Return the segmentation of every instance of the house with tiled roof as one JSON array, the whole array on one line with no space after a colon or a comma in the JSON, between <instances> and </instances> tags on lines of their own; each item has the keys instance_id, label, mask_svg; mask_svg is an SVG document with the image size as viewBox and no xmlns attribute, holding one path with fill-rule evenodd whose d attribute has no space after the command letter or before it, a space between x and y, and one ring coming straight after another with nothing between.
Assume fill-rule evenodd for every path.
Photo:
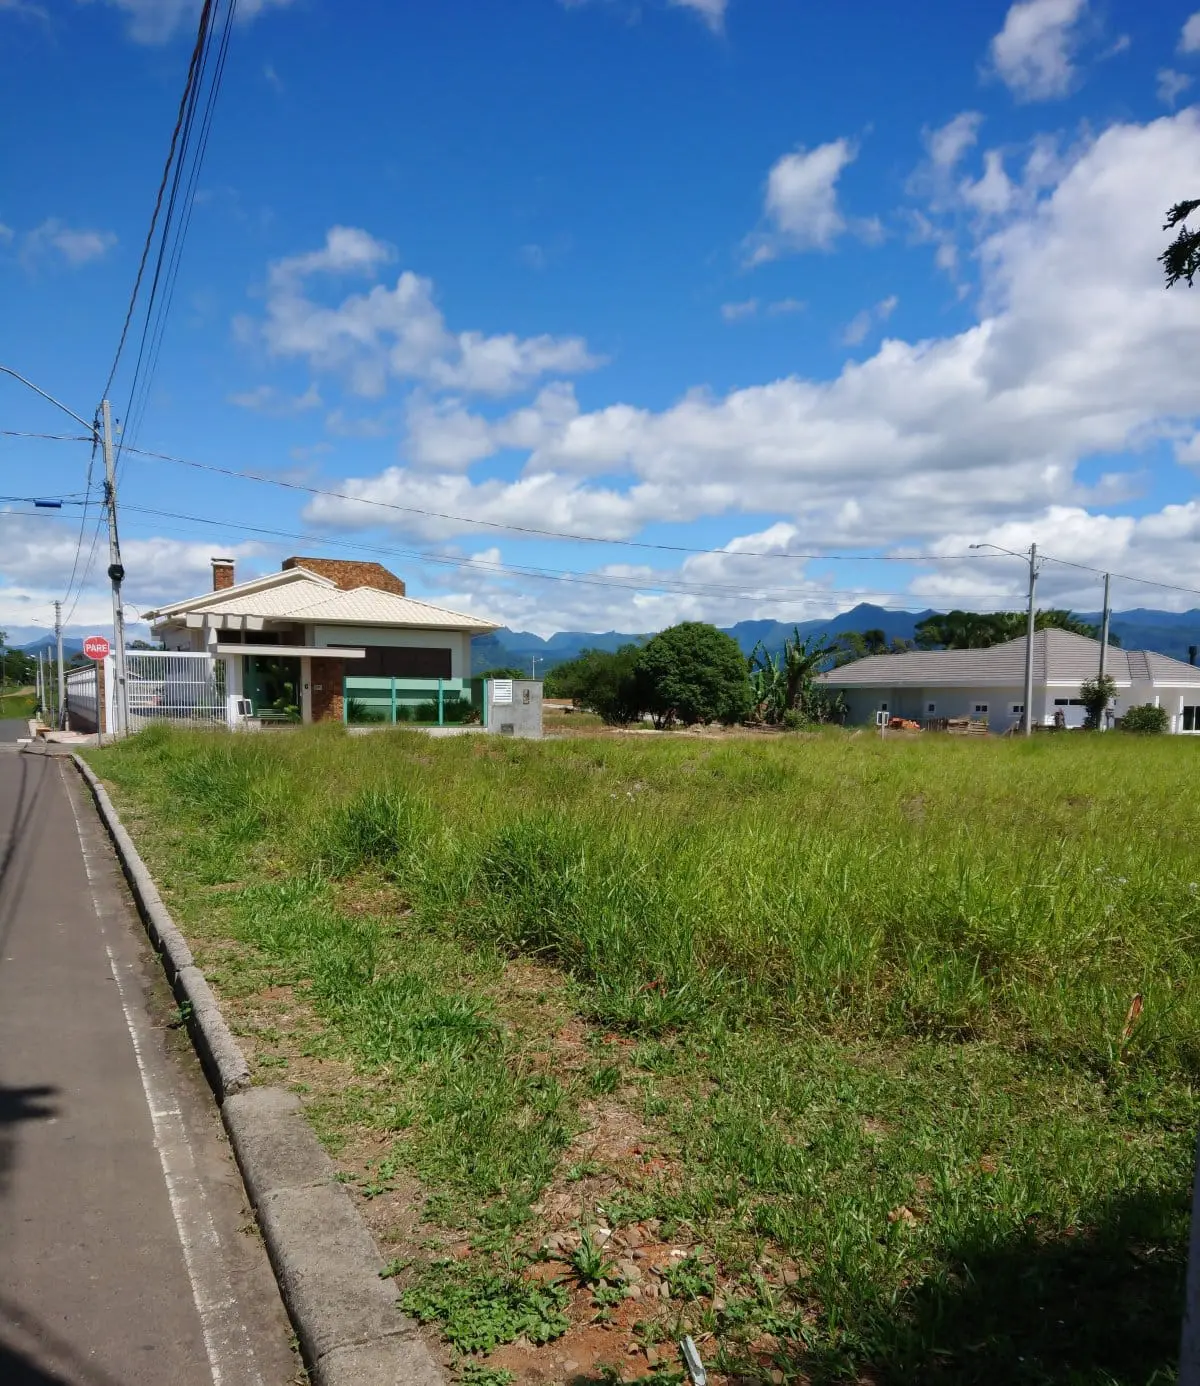
<instances>
[{"instance_id":1,"label":"house with tiled roof","mask_svg":"<svg viewBox=\"0 0 1200 1386\"><path fill-rule=\"evenodd\" d=\"M1021 722L1024 712L1026 637L983 648L905 652L867 657L819 675L819 685L843 693L850 723L872 723L878 712L924 724L962 718L987 722L990 730L1003 733ZM1114 679L1117 692L1110 711L1114 720L1132 705L1155 704L1168 712L1170 732L1200 735L1200 668L1158 653L1108 647L1104 671ZM1082 682L1099 674L1101 647L1099 641L1058 629L1043 629L1033 635L1033 725L1082 727L1085 712L1079 695Z\"/></svg>"},{"instance_id":2,"label":"house with tiled roof","mask_svg":"<svg viewBox=\"0 0 1200 1386\"><path fill-rule=\"evenodd\" d=\"M343 690L346 677L399 680L436 687L451 681L459 689L470 679L471 637L497 629L494 622L408 597L404 582L380 564L293 556L276 572L238 584L232 559L213 558L213 590L148 612L154 635L168 651L206 653L224 665L223 686L231 707L240 707L246 716L261 717L291 697L303 723L344 719Z\"/></svg>"}]
</instances>

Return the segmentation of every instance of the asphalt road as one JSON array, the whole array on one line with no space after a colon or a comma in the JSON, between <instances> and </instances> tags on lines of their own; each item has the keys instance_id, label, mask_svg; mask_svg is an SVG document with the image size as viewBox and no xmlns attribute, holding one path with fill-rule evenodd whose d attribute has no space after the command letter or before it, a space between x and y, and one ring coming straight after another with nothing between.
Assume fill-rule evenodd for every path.
<instances>
[{"instance_id":1,"label":"asphalt road","mask_svg":"<svg viewBox=\"0 0 1200 1386\"><path fill-rule=\"evenodd\" d=\"M4 718L0 720L0 744L7 743L15 743L18 738L28 736L28 720Z\"/></svg>"},{"instance_id":2,"label":"asphalt road","mask_svg":"<svg viewBox=\"0 0 1200 1386\"><path fill-rule=\"evenodd\" d=\"M111 849L75 770L62 758L18 753L14 745L0 744L0 1382L10 1386L281 1386L296 1380L299 1365L289 1345L289 1326L213 1104L182 1031L171 1029L172 1003L135 916Z\"/></svg>"}]
</instances>

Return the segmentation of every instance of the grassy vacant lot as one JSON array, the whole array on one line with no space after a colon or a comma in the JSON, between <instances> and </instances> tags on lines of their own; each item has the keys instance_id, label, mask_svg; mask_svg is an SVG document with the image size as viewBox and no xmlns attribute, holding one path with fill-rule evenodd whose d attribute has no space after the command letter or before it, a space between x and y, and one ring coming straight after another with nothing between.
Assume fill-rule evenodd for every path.
<instances>
[{"instance_id":1,"label":"grassy vacant lot","mask_svg":"<svg viewBox=\"0 0 1200 1386\"><path fill-rule=\"evenodd\" d=\"M1174 1380L1200 1045L1200 843L1195 819L1200 747L1180 739L1066 736L1024 743L833 736L722 743L680 738L514 743L481 736L434 742L405 731L351 739L336 729L263 737L173 735L158 727L125 747L89 756L115 794L247 1045L260 1080L293 1083L388 1248L408 1247L396 1267L408 1303L473 1382L680 1380L670 1339L690 1329L719 1381L1146 1383Z\"/></svg>"},{"instance_id":2,"label":"grassy vacant lot","mask_svg":"<svg viewBox=\"0 0 1200 1386\"><path fill-rule=\"evenodd\" d=\"M32 717L36 699L34 693L30 690L9 690L0 696L0 719L27 719Z\"/></svg>"}]
</instances>

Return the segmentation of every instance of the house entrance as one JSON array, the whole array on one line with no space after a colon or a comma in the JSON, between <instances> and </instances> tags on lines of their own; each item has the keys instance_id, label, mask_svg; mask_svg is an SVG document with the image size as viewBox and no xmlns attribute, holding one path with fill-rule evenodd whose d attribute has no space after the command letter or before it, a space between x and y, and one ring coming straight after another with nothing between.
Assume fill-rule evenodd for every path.
<instances>
[{"instance_id":1,"label":"house entrance","mask_svg":"<svg viewBox=\"0 0 1200 1386\"><path fill-rule=\"evenodd\" d=\"M301 660L297 657L248 655L244 657L244 696L251 701L252 716L300 721Z\"/></svg>"}]
</instances>

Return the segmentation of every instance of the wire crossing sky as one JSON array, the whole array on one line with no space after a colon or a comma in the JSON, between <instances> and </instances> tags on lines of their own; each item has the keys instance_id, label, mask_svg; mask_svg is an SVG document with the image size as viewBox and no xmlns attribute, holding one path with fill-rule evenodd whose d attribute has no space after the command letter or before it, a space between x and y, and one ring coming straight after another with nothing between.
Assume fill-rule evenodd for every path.
<instances>
[{"instance_id":1,"label":"wire crossing sky","mask_svg":"<svg viewBox=\"0 0 1200 1386\"><path fill-rule=\"evenodd\" d=\"M1020 607L1025 576L1019 559L982 560L971 544L1046 551L1039 600L1094 611L1103 571L1113 571L1115 606L1200 606L1200 378L1186 366L1200 345L1200 297L1162 284L1165 209L1200 190L1200 14L1189 3L1080 0L839 6L760 0L537 0L516 6L350 7L319 0L99 0L93 5L0 7L0 118L24 135L5 149L0 210L0 360L89 418L107 377L123 428L119 479L129 615L204 588L211 554L232 553L243 577L274 568L291 551L372 552L401 572L414 594L529 630L650 630L683 618L809 620L867 600L896 609ZM86 497L90 449L45 402L0 376L0 493L0 576L0 629L34 636L70 583L73 625L107 628L107 593L89 507L33 512L29 499ZM113 361L140 265L143 297ZM158 191L163 221L146 236Z\"/></svg>"}]
</instances>

